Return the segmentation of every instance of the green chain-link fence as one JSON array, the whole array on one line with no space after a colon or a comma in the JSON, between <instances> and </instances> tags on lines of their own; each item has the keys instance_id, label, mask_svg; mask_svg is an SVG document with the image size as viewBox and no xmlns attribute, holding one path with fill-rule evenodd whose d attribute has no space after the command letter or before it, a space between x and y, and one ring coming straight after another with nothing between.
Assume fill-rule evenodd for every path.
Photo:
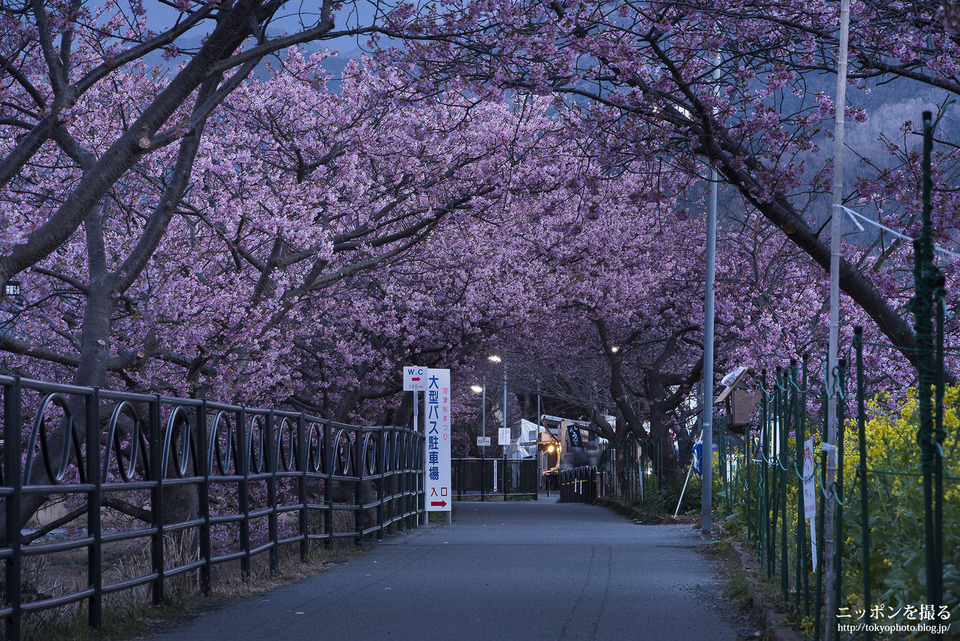
<instances>
[{"instance_id":1,"label":"green chain-link fence","mask_svg":"<svg viewBox=\"0 0 960 641\"><path fill-rule=\"evenodd\" d=\"M944 323L946 312L944 278L934 263L930 198L930 154L934 124L929 113L924 113L923 222L920 238L915 243L915 294L906 311L913 314L916 349L869 343L871 350L897 349L917 363L917 386L896 398L869 390L867 382L871 377L863 358L864 343L862 329L856 328L848 360L829 373L836 386L810 382L808 359L760 378L761 397L756 428L749 432L743 449L728 448L721 434L716 474L720 488L716 506L732 526L739 525L755 547L767 577L779 584L782 600L794 607L797 617L819 640L825 631L823 604L825 563L833 563L834 588L833 638L932 638L958 638L960 609L960 466L956 454L960 417L960 387L945 385ZM828 388L838 390L837 480L828 488L823 477L830 445L821 442ZM834 500L834 557L826 560L819 552L825 537L824 505Z\"/></svg>"}]
</instances>

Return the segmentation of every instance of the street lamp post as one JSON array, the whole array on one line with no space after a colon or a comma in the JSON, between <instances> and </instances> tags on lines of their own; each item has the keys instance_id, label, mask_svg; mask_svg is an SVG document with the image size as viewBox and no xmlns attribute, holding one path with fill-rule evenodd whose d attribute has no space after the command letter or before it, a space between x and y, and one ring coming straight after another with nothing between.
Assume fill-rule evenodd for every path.
<instances>
[{"instance_id":1,"label":"street lamp post","mask_svg":"<svg viewBox=\"0 0 960 641\"><path fill-rule=\"evenodd\" d=\"M486 389L486 376L484 373L482 386L473 385L471 389L475 393L481 394L482 398L481 421L481 427L482 437L485 439L486 411L485 393ZM480 480L481 496L481 501L485 501L485 477L484 473L485 461L485 450L486 446L484 440L481 446Z\"/></svg>"},{"instance_id":2,"label":"street lamp post","mask_svg":"<svg viewBox=\"0 0 960 641\"><path fill-rule=\"evenodd\" d=\"M487 359L490 361L498 364L503 363L503 402L502 409L503 415L502 420L503 428L507 428L507 416L506 412L507 400L507 374L506 365L504 359L498 355L492 355Z\"/></svg>"},{"instance_id":3,"label":"street lamp post","mask_svg":"<svg viewBox=\"0 0 960 641\"><path fill-rule=\"evenodd\" d=\"M538 500L540 487L542 478L541 457L539 449L541 412L541 395L538 381L537 402L537 410L536 423L537 425L535 435L534 454L536 462L535 469L534 485L536 492L534 495L535 500Z\"/></svg>"},{"instance_id":4,"label":"street lamp post","mask_svg":"<svg viewBox=\"0 0 960 641\"><path fill-rule=\"evenodd\" d=\"M503 402L501 407L502 415L502 423L503 429L507 429L507 373L505 361L500 355L490 355L487 359L494 363L503 364ZM503 449L503 489L505 497L507 491L506 482L507 450Z\"/></svg>"}]
</instances>

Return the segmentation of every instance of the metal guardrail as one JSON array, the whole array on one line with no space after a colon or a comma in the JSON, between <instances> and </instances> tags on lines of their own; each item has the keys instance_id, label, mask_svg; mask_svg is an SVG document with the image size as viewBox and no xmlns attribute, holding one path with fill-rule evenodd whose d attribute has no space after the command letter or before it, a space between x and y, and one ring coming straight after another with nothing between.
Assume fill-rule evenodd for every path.
<instances>
[{"instance_id":1,"label":"metal guardrail","mask_svg":"<svg viewBox=\"0 0 960 641\"><path fill-rule=\"evenodd\" d=\"M298 546L301 559L306 560L312 540L330 544L338 537L352 538L358 543L366 536L416 526L423 509L423 436L408 428L348 426L299 413L62 385L0 375L4 408L0 498L6 523L19 532L21 506L40 497L61 496L86 518L85 528L61 540L29 542L29 536L6 536L0 546L0 557L5 563L4 583L0 592L0 615L7 639L20 639L23 615L86 601L90 627L101 627L105 595L147 585L156 606L162 606L168 580L191 571L198 573L200 590L210 592L213 566L237 559L243 578L250 577L252 556L267 553L272 574L278 569L281 546ZM24 560L71 550L87 550L88 585L53 597L25 594L20 590ZM151 566L139 575L112 582L104 578L103 545L140 541L150 550ZM176 492L196 495L197 510L186 519L173 521L164 501ZM125 526L112 520L110 507L120 501L142 508L142 522ZM189 558L169 558L163 542L176 535L192 543ZM350 515L346 531L334 531L334 517L337 512ZM217 540L215 532L227 532L228 540Z\"/></svg>"},{"instance_id":2,"label":"metal guardrail","mask_svg":"<svg viewBox=\"0 0 960 641\"><path fill-rule=\"evenodd\" d=\"M583 466L561 471L559 476L560 488L560 503L579 503L592 504L596 499L598 495L599 476L597 466Z\"/></svg>"}]
</instances>

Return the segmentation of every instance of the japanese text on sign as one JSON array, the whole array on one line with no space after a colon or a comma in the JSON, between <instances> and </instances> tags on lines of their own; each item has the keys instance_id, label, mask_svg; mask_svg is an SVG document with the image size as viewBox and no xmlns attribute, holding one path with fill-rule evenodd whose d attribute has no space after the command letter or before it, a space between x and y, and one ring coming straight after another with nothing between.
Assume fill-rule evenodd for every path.
<instances>
[{"instance_id":1,"label":"japanese text on sign","mask_svg":"<svg viewBox=\"0 0 960 641\"><path fill-rule=\"evenodd\" d=\"M426 507L428 511L451 511L451 446L450 369L428 369L426 377L425 414L426 448L425 473Z\"/></svg>"}]
</instances>

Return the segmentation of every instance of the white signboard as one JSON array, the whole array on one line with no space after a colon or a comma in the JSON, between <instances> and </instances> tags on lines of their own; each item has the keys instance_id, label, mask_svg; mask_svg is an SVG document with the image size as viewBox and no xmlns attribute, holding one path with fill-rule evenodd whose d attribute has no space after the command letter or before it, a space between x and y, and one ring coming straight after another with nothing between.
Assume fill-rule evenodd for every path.
<instances>
[{"instance_id":1,"label":"white signboard","mask_svg":"<svg viewBox=\"0 0 960 641\"><path fill-rule=\"evenodd\" d=\"M452 494L451 471L451 414L450 401L451 393L449 369L428 369L425 373L426 377L425 396L425 416L424 423L426 435L425 489L426 493L426 510L431 511L451 511Z\"/></svg>"},{"instance_id":2,"label":"white signboard","mask_svg":"<svg viewBox=\"0 0 960 641\"><path fill-rule=\"evenodd\" d=\"M486 447L491 446L491 437L483 436L477 436L477 447Z\"/></svg>"},{"instance_id":3,"label":"white signboard","mask_svg":"<svg viewBox=\"0 0 960 641\"><path fill-rule=\"evenodd\" d=\"M427 374L428 368L417 366L406 366L402 368L403 372L403 391L426 391L427 387Z\"/></svg>"},{"instance_id":4,"label":"white signboard","mask_svg":"<svg viewBox=\"0 0 960 641\"><path fill-rule=\"evenodd\" d=\"M510 428L498 428L498 445L502 446L511 445L511 432Z\"/></svg>"},{"instance_id":5,"label":"white signboard","mask_svg":"<svg viewBox=\"0 0 960 641\"><path fill-rule=\"evenodd\" d=\"M811 519L815 517L816 513L815 463L812 439L807 439L804 443L803 474L803 490L804 512L805 519Z\"/></svg>"},{"instance_id":6,"label":"white signboard","mask_svg":"<svg viewBox=\"0 0 960 641\"><path fill-rule=\"evenodd\" d=\"M816 519L816 503L815 462L812 439L807 439L804 444L803 478L804 516L810 523L811 557L812 569L816 571L818 560L817 556Z\"/></svg>"}]
</instances>

